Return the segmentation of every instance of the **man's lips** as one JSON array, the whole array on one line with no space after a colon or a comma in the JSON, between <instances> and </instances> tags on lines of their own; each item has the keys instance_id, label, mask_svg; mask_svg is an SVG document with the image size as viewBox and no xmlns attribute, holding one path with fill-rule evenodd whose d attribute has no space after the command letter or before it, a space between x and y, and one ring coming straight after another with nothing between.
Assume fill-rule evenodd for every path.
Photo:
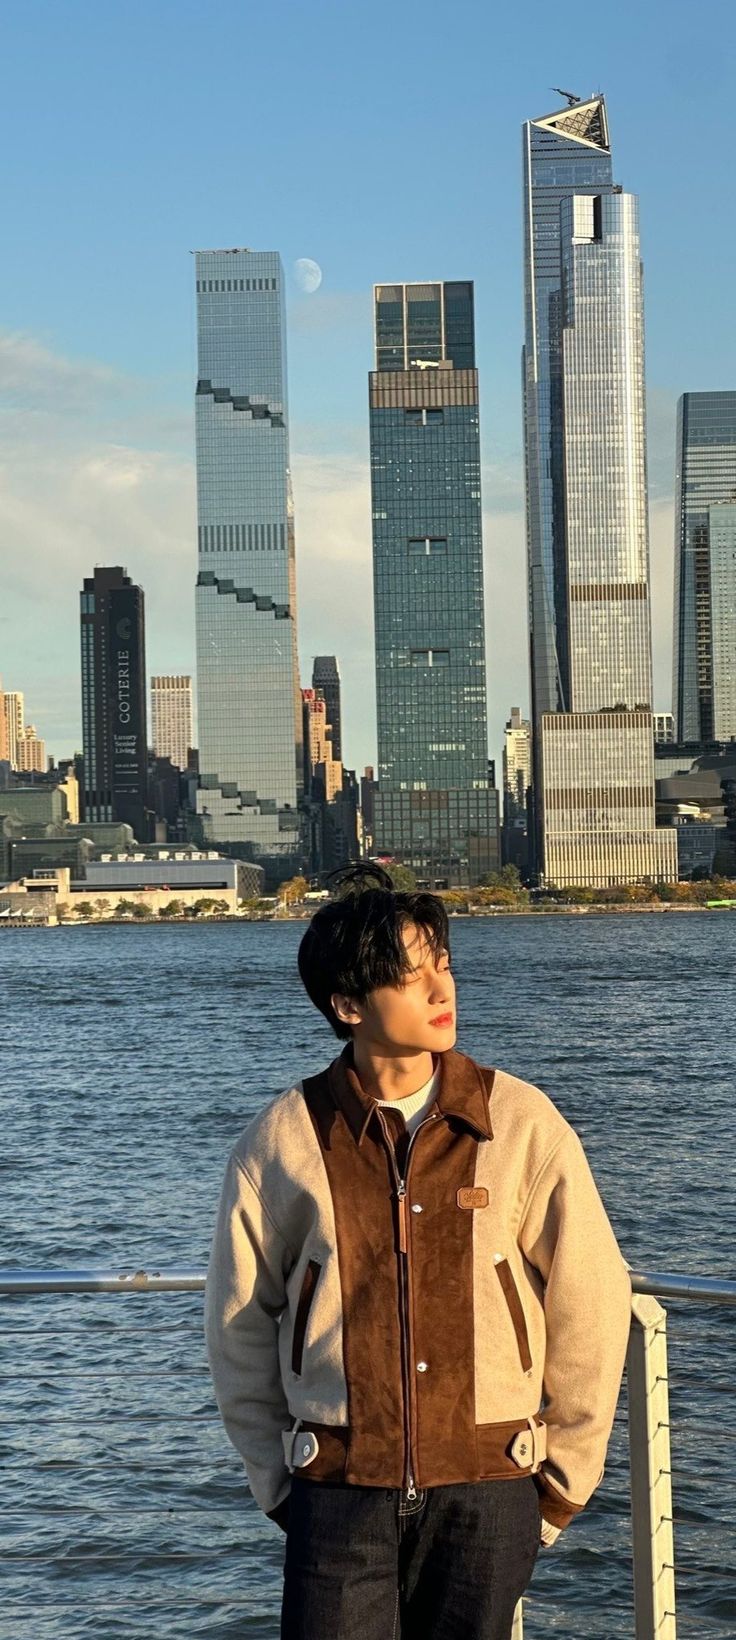
<instances>
[{"instance_id":1,"label":"man's lips","mask_svg":"<svg viewBox=\"0 0 736 1640\"><path fill-rule=\"evenodd\" d=\"M452 1023L453 1017L453 1013L449 1011L435 1017L428 1022L432 1025L439 1026L448 1025Z\"/></svg>"}]
</instances>

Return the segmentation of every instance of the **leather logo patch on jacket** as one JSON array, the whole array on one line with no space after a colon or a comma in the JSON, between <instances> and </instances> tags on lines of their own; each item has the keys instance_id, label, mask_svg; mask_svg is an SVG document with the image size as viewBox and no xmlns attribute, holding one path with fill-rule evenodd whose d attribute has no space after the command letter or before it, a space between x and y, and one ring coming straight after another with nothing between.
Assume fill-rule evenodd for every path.
<instances>
[{"instance_id":1,"label":"leather logo patch on jacket","mask_svg":"<svg viewBox=\"0 0 736 1640\"><path fill-rule=\"evenodd\" d=\"M459 1207L465 1209L475 1209L488 1207L489 1202L489 1194L487 1188L483 1187L474 1188L470 1187L463 1187L458 1190L456 1199Z\"/></svg>"}]
</instances>

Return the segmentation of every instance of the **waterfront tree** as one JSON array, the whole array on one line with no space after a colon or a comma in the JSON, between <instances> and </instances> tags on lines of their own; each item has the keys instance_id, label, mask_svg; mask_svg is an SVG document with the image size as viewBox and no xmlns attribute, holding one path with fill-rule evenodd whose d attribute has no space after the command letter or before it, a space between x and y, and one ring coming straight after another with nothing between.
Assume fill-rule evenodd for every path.
<instances>
[{"instance_id":1,"label":"waterfront tree","mask_svg":"<svg viewBox=\"0 0 736 1640\"><path fill-rule=\"evenodd\" d=\"M391 879L395 891L410 893L416 891L416 875L411 868L397 862L393 862L384 867Z\"/></svg>"},{"instance_id":2,"label":"waterfront tree","mask_svg":"<svg viewBox=\"0 0 736 1640\"><path fill-rule=\"evenodd\" d=\"M298 875L284 882L279 886L278 895L279 899L283 905L301 904L308 889L307 879L303 875Z\"/></svg>"}]
</instances>

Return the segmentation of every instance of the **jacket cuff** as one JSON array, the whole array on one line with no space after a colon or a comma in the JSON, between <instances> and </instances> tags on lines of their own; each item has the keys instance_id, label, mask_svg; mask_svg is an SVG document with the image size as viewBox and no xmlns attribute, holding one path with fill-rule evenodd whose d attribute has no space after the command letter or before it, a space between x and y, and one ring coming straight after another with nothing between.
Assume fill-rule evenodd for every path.
<instances>
[{"instance_id":1,"label":"jacket cuff","mask_svg":"<svg viewBox=\"0 0 736 1640\"><path fill-rule=\"evenodd\" d=\"M585 1506L570 1501L554 1488L541 1473L536 1473L533 1477L539 1496L540 1513L545 1521L563 1531Z\"/></svg>"},{"instance_id":2,"label":"jacket cuff","mask_svg":"<svg viewBox=\"0 0 736 1640\"><path fill-rule=\"evenodd\" d=\"M287 1532L289 1519L289 1496L288 1494L273 1511L267 1513L267 1518L275 1522L280 1529L285 1533Z\"/></svg>"}]
</instances>

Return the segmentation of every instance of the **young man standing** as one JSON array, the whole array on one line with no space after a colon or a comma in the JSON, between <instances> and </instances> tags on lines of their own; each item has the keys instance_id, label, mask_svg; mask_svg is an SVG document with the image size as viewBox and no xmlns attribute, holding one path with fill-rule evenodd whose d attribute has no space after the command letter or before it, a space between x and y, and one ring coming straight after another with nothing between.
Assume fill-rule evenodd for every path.
<instances>
[{"instance_id":1,"label":"young man standing","mask_svg":"<svg viewBox=\"0 0 736 1640\"><path fill-rule=\"evenodd\" d=\"M456 1018L445 906L429 893L398 894L378 867L357 867L343 877L341 897L320 907L301 943L298 966L308 994L347 1046L326 1070L281 1093L248 1126L232 1153L223 1188L207 1283L207 1338L215 1391L227 1433L243 1458L255 1502L287 1532L281 1640L509 1640L516 1603L529 1582L541 1540L547 1546L582 1508L601 1479L626 1349L630 1306L629 1278L578 1139L544 1093L503 1071L484 1068L455 1050Z\"/></svg>"}]
</instances>

